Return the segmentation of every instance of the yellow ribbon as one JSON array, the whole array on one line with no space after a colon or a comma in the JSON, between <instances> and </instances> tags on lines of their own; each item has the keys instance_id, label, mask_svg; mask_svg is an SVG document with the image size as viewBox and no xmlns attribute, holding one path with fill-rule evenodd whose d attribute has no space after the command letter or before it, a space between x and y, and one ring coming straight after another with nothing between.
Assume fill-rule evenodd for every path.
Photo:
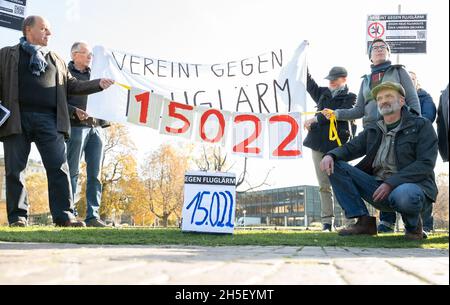
<instances>
[{"instance_id":1,"label":"yellow ribbon","mask_svg":"<svg viewBox=\"0 0 450 305\"><path fill-rule=\"evenodd\" d=\"M337 127L337 120L335 115L334 112L330 118L330 128L329 137L330 141L337 141L338 146L341 147L342 145L342 143L339 137Z\"/></svg>"},{"instance_id":2,"label":"yellow ribbon","mask_svg":"<svg viewBox=\"0 0 450 305\"><path fill-rule=\"evenodd\" d=\"M330 119L329 140L332 141L337 141L337 143L339 147L342 146L342 143L339 137L337 127L337 121L336 116L332 110L329 110L328 113L330 115ZM323 112L304 112L303 115L315 115Z\"/></svg>"},{"instance_id":3,"label":"yellow ribbon","mask_svg":"<svg viewBox=\"0 0 450 305\"><path fill-rule=\"evenodd\" d=\"M335 115L333 111L330 110L329 113L331 115L330 120L329 141L337 141L338 146L342 146L342 143L339 137L337 129L337 120ZM127 85L116 82L115 83L115 84L127 90L131 90L132 88L131 86L127 86ZM323 112L303 112L302 115L315 115Z\"/></svg>"},{"instance_id":4,"label":"yellow ribbon","mask_svg":"<svg viewBox=\"0 0 450 305\"><path fill-rule=\"evenodd\" d=\"M130 91L132 88L131 86L127 86L127 85L116 82L115 83L115 84L125 89Z\"/></svg>"},{"instance_id":5,"label":"yellow ribbon","mask_svg":"<svg viewBox=\"0 0 450 305\"><path fill-rule=\"evenodd\" d=\"M342 143L339 137L337 127L337 120L334 111L330 110L327 111L327 112L330 116L330 121L329 140L332 141L337 141L337 143L339 147L342 146Z\"/></svg>"}]
</instances>

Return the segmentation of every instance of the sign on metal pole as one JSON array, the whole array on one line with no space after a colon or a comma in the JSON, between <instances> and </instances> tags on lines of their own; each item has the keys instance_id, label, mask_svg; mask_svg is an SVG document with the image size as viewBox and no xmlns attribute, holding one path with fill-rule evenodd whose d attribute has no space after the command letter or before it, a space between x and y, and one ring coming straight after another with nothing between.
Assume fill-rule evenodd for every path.
<instances>
[{"instance_id":1,"label":"sign on metal pole","mask_svg":"<svg viewBox=\"0 0 450 305\"><path fill-rule=\"evenodd\" d=\"M27 0L0 0L0 27L4 27L12 29L22 31L22 25L26 15L26 4Z\"/></svg>"},{"instance_id":2,"label":"sign on metal pole","mask_svg":"<svg viewBox=\"0 0 450 305\"><path fill-rule=\"evenodd\" d=\"M182 231L187 232L213 233L234 234L234 225L236 206L236 175L228 173L187 172L185 176L185 183L184 202L182 214Z\"/></svg>"},{"instance_id":3,"label":"sign on metal pole","mask_svg":"<svg viewBox=\"0 0 450 305\"><path fill-rule=\"evenodd\" d=\"M369 15L367 25L367 41L368 47L373 40L380 38L386 41L390 45L392 54L427 54L427 14L397 14L395 15Z\"/></svg>"}]
</instances>

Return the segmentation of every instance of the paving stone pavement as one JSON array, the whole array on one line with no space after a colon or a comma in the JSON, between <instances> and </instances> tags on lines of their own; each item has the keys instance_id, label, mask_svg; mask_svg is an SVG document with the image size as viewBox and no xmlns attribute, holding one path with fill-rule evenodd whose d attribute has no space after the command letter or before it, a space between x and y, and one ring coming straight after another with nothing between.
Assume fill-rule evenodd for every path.
<instances>
[{"instance_id":1,"label":"paving stone pavement","mask_svg":"<svg viewBox=\"0 0 450 305\"><path fill-rule=\"evenodd\" d=\"M0 243L0 284L169 284L189 285L232 284L242 285L263 284L299 285L326 284L338 285L355 284L440 284L449 285L449 250L397 249L371 249L328 247L223 247L157 246L90 246L59 244Z\"/></svg>"}]
</instances>

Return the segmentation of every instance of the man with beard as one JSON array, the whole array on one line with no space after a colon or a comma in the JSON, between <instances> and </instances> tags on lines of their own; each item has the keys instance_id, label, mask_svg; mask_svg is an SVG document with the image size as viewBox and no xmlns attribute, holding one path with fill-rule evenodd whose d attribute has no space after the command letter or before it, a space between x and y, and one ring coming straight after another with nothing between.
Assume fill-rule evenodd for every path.
<instances>
[{"instance_id":1,"label":"man with beard","mask_svg":"<svg viewBox=\"0 0 450 305\"><path fill-rule=\"evenodd\" d=\"M376 98L378 110L384 119L369 125L360 135L345 145L329 152L323 159L320 168L328 174L337 199L344 210L347 218L356 218L358 223L340 231L339 235L343 236L354 235L377 235L376 218L370 216L363 199L381 211L390 212L398 212L402 217L405 224L405 237L409 240L420 240L424 238L421 211L429 205L436 201L438 191L435 180L434 169L437 160L438 148L437 135L430 121L411 113L405 105L405 89L399 83L385 82L372 89L372 94ZM365 157L355 168L346 162Z\"/></svg>"}]
</instances>

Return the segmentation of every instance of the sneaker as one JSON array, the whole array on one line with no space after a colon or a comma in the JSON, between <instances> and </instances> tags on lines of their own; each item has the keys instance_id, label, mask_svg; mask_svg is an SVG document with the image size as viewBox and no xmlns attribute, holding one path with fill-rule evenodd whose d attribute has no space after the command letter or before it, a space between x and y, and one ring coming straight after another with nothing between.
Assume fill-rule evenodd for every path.
<instances>
[{"instance_id":1,"label":"sneaker","mask_svg":"<svg viewBox=\"0 0 450 305\"><path fill-rule=\"evenodd\" d=\"M377 228L378 233L394 233L394 225L389 225L383 222L379 224Z\"/></svg>"},{"instance_id":2,"label":"sneaker","mask_svg":"<svg viewBox=\"0 0 450 305\"><path fill-rule=\"evenodd\" d=\"M332 225L330 224L323 224L322 232L332 232Z\"/></svg>"},{"instance_id":3,"label":"sneaker","mask_svg":"<svg viewBox=\"0 0 450 305\"><path fill-rule=\"evenodd\" d=\"M103 228L107 227L111 227L101 220L99 219L95 219L96 218L86 221L86 226L89 227Z\"/></svg>"},{"instance_id":4,"label":"sneaker","mask_svg":"<svg viewBox=\"0 0 450 305\"><path fill-rule=\"evenodd\" d=\"M19 220L15 222L10 224L9 226L13 228L23 228L28 226L28 222L26 220L20 219Z\"/></svg>"}]
</instances>

